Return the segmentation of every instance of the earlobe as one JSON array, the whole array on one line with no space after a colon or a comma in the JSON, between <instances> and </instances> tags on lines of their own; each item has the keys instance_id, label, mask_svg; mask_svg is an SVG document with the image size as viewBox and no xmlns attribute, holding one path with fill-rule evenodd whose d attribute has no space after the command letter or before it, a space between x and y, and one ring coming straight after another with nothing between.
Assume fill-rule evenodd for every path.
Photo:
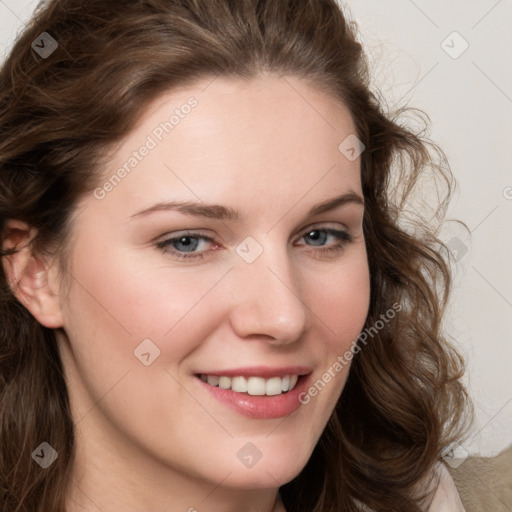
<instances>
[{"instance_id":1,"label":"earlobe","mask_svg":"<svg viewBox=\"0 0 512 512\"><path fill-rule=\"evenodd\" d=\"M35 235L35 230L23 222L15 220L7 220L2 241L2 251L14 248L18 249L14 254L2 257L2 261L5 274L12 291L21 304L34 316L39 323L48 328L62 328L63 322L58 293L58 285L52 264L45 259L43 255L33 254L30 244Z\"/></svg>"}]
</instances>

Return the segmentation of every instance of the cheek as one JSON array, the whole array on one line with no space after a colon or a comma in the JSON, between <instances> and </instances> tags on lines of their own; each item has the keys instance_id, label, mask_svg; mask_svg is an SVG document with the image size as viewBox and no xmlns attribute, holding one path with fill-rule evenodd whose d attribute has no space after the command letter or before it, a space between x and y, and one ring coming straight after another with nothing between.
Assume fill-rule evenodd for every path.
<instances>
[{"instance_id":1,"label":"cheek","mask_svg":"<svg viewBox=\"0 0 512 512\"><path fill-rule=\"evenodd\" d=\"M197 321L196 308L210 288L215 285L221 275L219 270L210 273L189 271L183 272L176 268L170 270L157 265L148 265L144 258L132 251L101 250L97 245L84 243L75 260L72 271L74 281L72 290L64 305L68 325L76 330L79 335L78 339L87 337L88 350L93 344L100 345L100 337L110 342L97 347L102 351L108 351L131 354L133 350L143 339L149 338L160 344L164 338L168 340L185 319L195 316Z\"/></svg>"},{"instance_id":2,"label":"cheek","mask_svg":"<svg viewBox=\"0 0 512 512\"><path fill-rule=\"evenodd\" d=\"M316 285L311 284L311 291L308 295L312 310L316 318L318 328L324 330L324 336L320 339L324 340L325 349L330 352L344 353L357 338L363 328L368 313L370 296L370 284L369 271L366 256L358 258L341 265L338 271L325 274L323 281L316 280Z\"/></svg>"}]
</instances>

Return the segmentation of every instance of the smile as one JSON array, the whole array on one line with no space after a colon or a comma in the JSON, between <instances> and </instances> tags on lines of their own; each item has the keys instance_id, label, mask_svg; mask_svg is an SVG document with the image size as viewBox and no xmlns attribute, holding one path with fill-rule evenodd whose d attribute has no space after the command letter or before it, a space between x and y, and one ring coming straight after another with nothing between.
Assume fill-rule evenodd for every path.
<instances>
[{"instance_id":1,"label":"smile","mask_svg":"<svg viewBox=\"0 0 512 512\"><path fill-rule=\"evenodd\" d=\"M268 379L256 376L247 377L241 376L233 376L235 377L201 374L200 379L211 386L233 391L237 393L245 393L254 396L274 396L286 393L294 389L298 381L299 376L295 374L290 375L286 375L282 377L272 377Z\"/></svg>"}]
</instances>

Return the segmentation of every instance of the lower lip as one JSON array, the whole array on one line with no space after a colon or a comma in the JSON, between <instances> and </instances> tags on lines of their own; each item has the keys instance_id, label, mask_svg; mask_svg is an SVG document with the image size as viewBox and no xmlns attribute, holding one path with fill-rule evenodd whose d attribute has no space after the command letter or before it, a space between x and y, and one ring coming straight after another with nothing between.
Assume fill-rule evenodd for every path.
<instances>
[{"instance_id":1,"label":"lower lip","mask_svg":"<svg viewBox=\"0 0 512 512\"><path fill-rule=\"evenodd\" d=\"M206 391L217 400L227 405L238 413L251 418L258 419L269 419L285 417L297 410L302 404L299 400L299 396L307 387L308 380L310 375L304 375L299 378L295 387L290 391L279 395L269 396L255 396L244 393L235 392L229 389L224 389L210 385L197 377L196 378Z\"/></svg>"}]
</instances>

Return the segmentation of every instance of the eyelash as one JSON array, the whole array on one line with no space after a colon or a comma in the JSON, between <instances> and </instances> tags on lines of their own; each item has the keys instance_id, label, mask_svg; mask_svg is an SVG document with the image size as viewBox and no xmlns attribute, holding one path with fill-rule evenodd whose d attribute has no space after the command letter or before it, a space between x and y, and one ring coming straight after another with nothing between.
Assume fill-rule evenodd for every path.
<instances>
[{"instance_id":1,"label":"eyelash","mask_svg":"<svg viewBox=\"0 0 512 512\"><path fill-rule=\"evenodd\" d=\"M191 239L199 239L214 243L213 239L207 236L196 233L187 233L187 232L175 237L158 242L156 246L165 253L171 255L179 260L205 259L205 252L191 253L184 253L168 248L174 242L178 242L184 238ZM307 231L301 238L305 237L313 232L322 232L335 237L338 239L338 243L332 246L322 247L319 249L314 249L312 252L324 254L330 254L335 255L340 253L345 249L345 245L352 242L353 238L348 232L331 228L315 228Z\"/></svg>"}]
</instances>

